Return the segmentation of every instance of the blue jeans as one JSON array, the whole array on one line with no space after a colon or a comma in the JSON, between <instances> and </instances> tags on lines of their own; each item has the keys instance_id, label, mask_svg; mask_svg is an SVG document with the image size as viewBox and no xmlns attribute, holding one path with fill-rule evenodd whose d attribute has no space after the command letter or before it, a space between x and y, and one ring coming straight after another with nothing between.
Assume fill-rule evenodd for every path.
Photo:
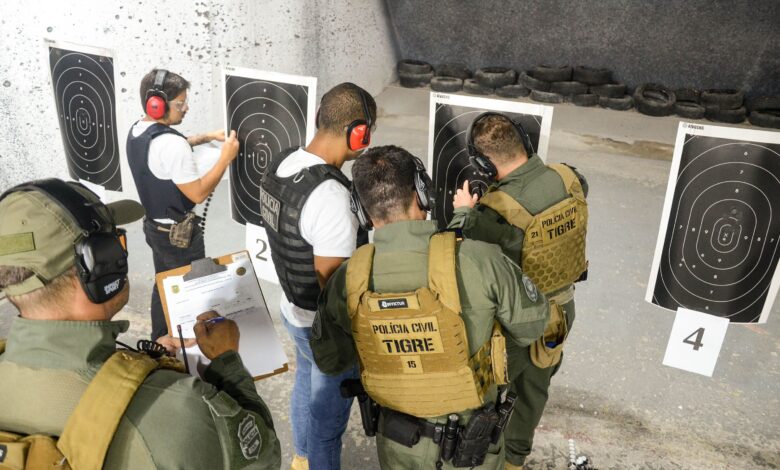
<instances>
[{"instance_id":1,"label":"blue jeans","mask_svg":"<svg viewBox=\"0 0 780 470\"><path fill-rule=\"evenodd\" d=\"M292 325L283 316L283 322L296 346L296 370L295 381L291 398L290 413L295 454L308 458L310 470L340 470L341 437L346 429L353 399L342 399L339 388L340 383L347 378L355 378L359 376L357 367L336 376L326 375L320 371L314 362L309 343L311 328L302 328Z\"/></svg>"}]
</instances>

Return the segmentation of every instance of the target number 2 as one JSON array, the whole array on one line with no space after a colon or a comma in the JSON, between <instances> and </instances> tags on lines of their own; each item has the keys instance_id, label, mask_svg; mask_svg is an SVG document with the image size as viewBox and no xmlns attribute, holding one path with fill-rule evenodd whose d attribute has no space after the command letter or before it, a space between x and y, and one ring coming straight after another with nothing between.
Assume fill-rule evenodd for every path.
<instances>
[{"instance_id":1,"label":"target number 2","mask_svg":"<svg viewBox=\"0 0 780 470\"><path fill-rule=\"evenodd\" d=\"M683 344L684 343L692 345L694 350L698 351L703 345L702 339L706 328L700 327L683 340ZM694 340L690 339L695 336Z\"/></svg>"},{"instance_id":2,"label":"target number 2","mask_svg":"<svg viewBox=\"0 0 780 470\"><path fill-rule=\"evenodd\" d=\"M712 376L729 324L728 318L703 313L683 308L678 308L662 364L707 376ZM706 331L706 348L704 340Z\"/></svg>"},{"instance_id":3,"label":"target number 2","mask_svg":"<svg viewBox=\"0 0 780 470\"><path fill-rule=\"evenodd\" d=\"M267 244L263 239L259 238L257 238L255 243L256 243L259 248L259 251L255 254L255 258L262 261L268 261L268 259L264 256L260 256L267 251Z\"/></svg>"}]
</instances>

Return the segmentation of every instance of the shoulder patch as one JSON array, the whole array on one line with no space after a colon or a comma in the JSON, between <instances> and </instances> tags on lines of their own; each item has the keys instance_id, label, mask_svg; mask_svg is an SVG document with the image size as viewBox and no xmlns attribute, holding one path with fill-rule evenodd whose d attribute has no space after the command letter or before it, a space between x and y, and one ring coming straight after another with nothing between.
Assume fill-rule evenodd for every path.
<instances>
[{"instance_id":1,"label":"shoulder patch","mask_svg":"<svg viewBox=\"0 0 780 470\"><path fill-rule=\"evenodd\" d=\"M522 282L524 286L527 295L532 302L537 302L538 298L538 292L537 288L532 280L524 273L522 276Z\"/></svg>"},{"instance_id":2,"label":"shoulder patch","mask_svg":"<svg viewBox=\"0 0 780 470\"><path fill-rule=\"evenodd\" d=\"M262 443L262 439L257 425L255 419L251 414L247 413L245 417L241 421L238 426L237 435L239 439L241 451L245 459L250 460L256 460L259 456Z\"/></svg>"}]
</instances>

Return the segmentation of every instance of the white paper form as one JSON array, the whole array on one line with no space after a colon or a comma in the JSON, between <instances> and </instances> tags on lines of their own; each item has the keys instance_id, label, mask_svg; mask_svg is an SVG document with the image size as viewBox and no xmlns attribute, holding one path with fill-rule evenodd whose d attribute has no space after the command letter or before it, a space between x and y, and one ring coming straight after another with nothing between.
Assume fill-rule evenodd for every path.
<instances>
[{"instance_id":1,"label":"white paper form","mask_svg":"<svg viewBox=\"0 0 780 470\"><path fill-rule=\"evenodd\" d=\"M253 377L270 374L284 367L288 361L275 330L253 268L251 260L246 251L232 255L232 262L224 265L226 269L220 272L185 281L183 275L175 275L162 279L171 331L175 335L179 324L182 328L183 338L195 338L193 329L197 316L212 309L224 317L234 320L238 325L240 332L239 352L245 365ZM190 370L201 369L208 361L196 346L187 349L187 353L199 366Z\"/></svg>"}]
</instances>

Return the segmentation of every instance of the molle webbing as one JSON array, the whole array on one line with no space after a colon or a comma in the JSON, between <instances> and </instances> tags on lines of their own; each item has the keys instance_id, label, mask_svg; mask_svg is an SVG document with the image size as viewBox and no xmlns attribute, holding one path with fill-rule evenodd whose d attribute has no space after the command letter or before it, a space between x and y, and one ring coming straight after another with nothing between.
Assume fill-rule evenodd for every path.
<instances>
[{"instance_id":1,"label":"molle webbing","mask_svg":"<svg viewBox=\"0 0 780 470\"><path fill-rule=\"evenodd\" d=\"M353 333L360 359L363 385L370 396L382 406L418 417L431 417L480 407L488 389L494 382L491 364L491 340L487 342L470 358L467 333L461 317L456 275L456 244L454 232L435 234L430 240L428 266L429 286L420 288L413 292L393 293L377 293L369 290L374 253L374 245L366 245L357 250L349 261L347 269L347 300Z\"/></svg>"},{"instance_id":2,"label":"molle webbing","mask_svg":"<svg viewBox=\"0 0 780 470\"><path fill-rule=\"evenodd\" d=\"M157 361L143 354L124 351L119 351L112 356L103 365L88 386L78 404L69 418L57 446L72 467L81 470L101 470L107 452L120 421L137 390L148 375L158 367Z\"/></svg>"},{"instance_id":3,"label":"molle webbing","mask_svg":"<svg viewBox=\"0 0 780 470\"><path fill-rule=\"evenodd\" d=\"M569 197L535 215L530 214L521 204L500 189L486 193L479 203L493 209L511 224L524 231L521 265L523 270L534 282L544 294L549 294L569 285L576 281L587 268L585 248L588 214L588 210L583 189L574 171L564 164L552 164L548 166L558 173L562 180Z\"/></svg>"}]
</instances>

